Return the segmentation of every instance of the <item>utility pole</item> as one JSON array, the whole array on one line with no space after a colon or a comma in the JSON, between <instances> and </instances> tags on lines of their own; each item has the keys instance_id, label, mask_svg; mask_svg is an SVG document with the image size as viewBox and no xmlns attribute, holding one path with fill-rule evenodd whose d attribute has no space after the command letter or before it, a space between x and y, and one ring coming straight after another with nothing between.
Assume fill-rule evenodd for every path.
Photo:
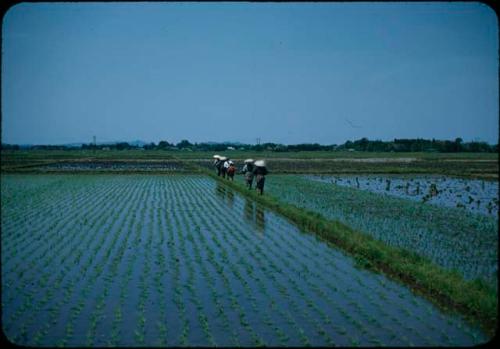
<instances>
[{"instance_id":1,"label":"utility pole","mask_svg":"<svg viewBox=\"0 0 500 349\"><path fill-rule=\"evenodd\" d=\"M93 146L94 144L93 150L94 155L96 151L96 137L94 134L93 139Z\"/></svg>"},{"instance_id":2,"label":"utility pole","mask_svg":"<svg viewBox=\"0 0 500 349\"><path fill-rule=\"evenodd\" d=\"M257 137L256 140L257 145L260 145L261 138L259 137Z\"/></svg>"}]
</instances>

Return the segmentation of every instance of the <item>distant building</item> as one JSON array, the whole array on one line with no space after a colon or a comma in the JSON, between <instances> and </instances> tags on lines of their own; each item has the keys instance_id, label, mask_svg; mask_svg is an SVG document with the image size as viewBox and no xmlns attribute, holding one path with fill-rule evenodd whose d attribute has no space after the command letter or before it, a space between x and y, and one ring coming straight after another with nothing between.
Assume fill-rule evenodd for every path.
<instances>
[{"instance_id":1,"label":"distant building","mask_svg":"<svg viewBox=\"0 0 500 349\"><path fill-rule=\"evenodd\" d=\"M356 150L353 148L348 148L347 150L350 152L354 152Z\"/></svg>"},{"instance_id":2,"label":"distant building","mask_svg":"<svg viewBox=\"0 0 500 349\"><path fill-rule=\"evenodd\" d=\"M109 151L110 149L110 147L103 147L102 150Z\"/></svg>"},{"instance_id":3,"label":"distant building","mask_svg":"<svg viewBox=\"0 0 500 349\"><path fill-rule=\"evenodd\" d=\"M229 146L228 145L227 150L235 150L235 148L231 146Z\"/></svg>"}]
</instances>

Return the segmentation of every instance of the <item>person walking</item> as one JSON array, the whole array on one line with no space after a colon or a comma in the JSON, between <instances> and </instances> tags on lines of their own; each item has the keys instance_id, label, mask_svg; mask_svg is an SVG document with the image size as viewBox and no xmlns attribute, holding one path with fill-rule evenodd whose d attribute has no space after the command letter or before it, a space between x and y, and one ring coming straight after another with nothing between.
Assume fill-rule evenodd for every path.
<instances>
[{"instance_id":1,"label":"person walking","mask_svg":"<svg viewBox=\"0 0 500 349\"><path fill-rule=\"evenodd\" d=\"M219 176L221 175L221 164L220 155L213 155L214 160L213 165L215 168L218 177Z\"/></svg>"},{"instance_id":2,"label":"person walking","mask_svg":"<svg viewBox=\"0 0 500 349\"><path fill-rule=\"evenodd\" d=\"M221 162L221 174L222 178L226 178L227 169L229 166L228 162L226 161L230 160L226 157L222 157L220 158Z\"/></svg>"},{"instance_id":3,"label":"person walking","mask_svg":"<svg viewBox=\"0 0 500 349\"><path fill-rule=\"evenodd\" d=\"M234 179L234 175L236 171L236 167L234 166L234 162L231 160L229 160L228 163L229 163L229 167L228 167L227 172L228 180L229 178L232 182Z\"/></svg>"},{"instance_id":4,"label":"person walking","mask_svg":"<svg viewBox=\"0 0 500 349\"><path fill-rule=\"evenodd\" d=\"M254 176L253 172L254 168L253 159L246 159L244 162L245 164L242 170L242 171L245 176L245 180L247 188L251 190Z\"/></svg>"},{"instance_id":5,"label":"person walking","mask_svg":"<svg viewBox=\"0 0 500 349\"><path fill-rule=\"evenodd\" d=\"M256 178L256 188L260 193L260 195L263 195L265 180L265 175L267 175L268 171L264 160L258 160L254 162L255 167L253 172Z\"/></svg>"}]
</instances>

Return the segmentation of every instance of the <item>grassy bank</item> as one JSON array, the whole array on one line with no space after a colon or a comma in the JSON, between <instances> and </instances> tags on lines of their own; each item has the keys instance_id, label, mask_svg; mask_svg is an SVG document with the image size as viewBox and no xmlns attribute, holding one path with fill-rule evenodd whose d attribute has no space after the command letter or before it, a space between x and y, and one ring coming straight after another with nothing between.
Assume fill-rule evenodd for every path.
<instances>
[{"instance_id":1,"label":"grassy bank","mask_svg":"<svg viewBox=\"0 0 500 349\"><path fill-rule=\"evenodd\" d=\"M480 281L467 281L457 273L445 270L426 259L406 250L389 246L340 222L330 220L318 213L299 208L293 205L282 202L274 197L266 195L260 196L254 191L250 191L241 183L228 181L218 177L212 171L204 171L207 175L246 196L285 216L304 230L313 232L322 238L352 255L362 267L381 272L408 285L411 289L443 307L460 312L473 322L479 324L491 337L496 333L498 305L496 292Z\"/></svg>"}]
</instances>

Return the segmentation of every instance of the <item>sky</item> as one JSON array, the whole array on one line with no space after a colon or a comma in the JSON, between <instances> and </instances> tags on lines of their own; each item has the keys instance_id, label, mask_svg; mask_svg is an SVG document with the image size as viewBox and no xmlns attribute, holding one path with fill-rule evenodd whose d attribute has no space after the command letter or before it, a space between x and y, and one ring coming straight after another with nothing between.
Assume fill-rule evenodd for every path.
<instances>
[{"instance_id":1,"label":"sky","mask_svg":"<svg viewBox=\"0 0 500 349\"><path fill-rule=\"evenodd\" d=\"M392 3L223 3L21 3L9 8L2 20L1 131L2 142L12 144L59 144L91 141L94 135L98 142L142 140L148 142L189 140L193 142L259 142L340 144L365 137L369 139L421 138L477 140L497 144L499 135L498 22L495 12L485 4L472 2Z\"/></svg>"}]
</instances>

